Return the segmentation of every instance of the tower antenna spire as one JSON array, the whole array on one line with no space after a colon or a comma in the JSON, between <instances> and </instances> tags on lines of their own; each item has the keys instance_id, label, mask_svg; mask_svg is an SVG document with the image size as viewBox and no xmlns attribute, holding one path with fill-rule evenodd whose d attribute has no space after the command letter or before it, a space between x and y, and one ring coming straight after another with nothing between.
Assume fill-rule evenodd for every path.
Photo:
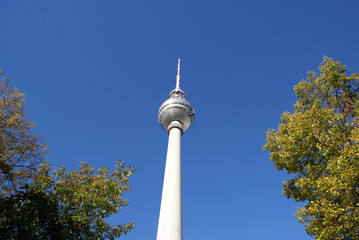
<instances>
[{"instance_id":1,"label":"tower antenna spire","mask_svg":"<svg viewBox=\"0 0 359 240\"><path fill-rule=\"evenodd\" d=\"M176 90L179 90L180 88L180 58L178 58L178 66L177 70L176 83Z\"/></svg>"}]
</instances>

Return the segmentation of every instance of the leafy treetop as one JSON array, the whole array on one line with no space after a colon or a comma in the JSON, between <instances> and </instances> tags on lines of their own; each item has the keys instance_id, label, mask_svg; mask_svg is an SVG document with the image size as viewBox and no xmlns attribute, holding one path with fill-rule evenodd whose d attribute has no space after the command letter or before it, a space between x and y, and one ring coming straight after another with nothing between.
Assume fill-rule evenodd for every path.
<instances>
[{"instance_id":1,"label":"leafy treetop","mask_svg":"<svg viewBox=\"0 0 359 240\"><path fill-rule=\"evenodd\" d=\"M134 168L130 166L126 167L123 162L119 161L115 168L110 174L106 168L101 168L96 171L94 167L86 163L82 163L79 170L75 170L68 172L65 167L58 168L52 173L48 162L41 164L39 168L32 184L25 187L25 191L19 191L14 195L0 199L0 238L7 239L107 239L114 239L126 234L133 229L134 224L130 222L122 225L111 225L105 221L105 218L118 213L122 207L128 205L128 201L121 196L130 189L128 178L134 173Z\"/></svg>"},{"instance_id":2,"label":"leafy treetop","mask_svg":"<svg viewBox=\"0 0 359 240\"><path fill-rule=\"evenodd\" d=\"M317 239L359 239L359 149L358 145L359 139L359 74L355 73L351 75L346 75L347 67L325 56L319 68L320 75L314 72L308 72L307 79L300 82L294 89L298 100L294 106L294 113L284 112L281 118L281 123L277 130L270 129L267 133L267 140L263 149L270 152L270 158L277 170L285 170L294 177L283 182L283 191L284 195L295 200L305 202L304 207L298 209L296 216L299 222L305 223L307 233Z\"/></svg>"}]
</instances>

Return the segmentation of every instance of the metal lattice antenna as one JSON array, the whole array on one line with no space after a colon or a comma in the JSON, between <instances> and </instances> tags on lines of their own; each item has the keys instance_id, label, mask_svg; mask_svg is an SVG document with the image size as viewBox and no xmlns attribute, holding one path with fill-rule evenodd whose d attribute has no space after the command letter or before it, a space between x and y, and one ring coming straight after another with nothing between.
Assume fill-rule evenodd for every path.
<instances>
[{"instance_id":1,"label":"metal lattice antenna","mask_svg":"<svg viewBox=\"0 0 359 240\"><path fill-rule=\"evenodd\" d=\"M180 88L180 58L178 58L178 66L177 70L176 83L176 90L179 90Z\"/></svg>"}]
</instances>

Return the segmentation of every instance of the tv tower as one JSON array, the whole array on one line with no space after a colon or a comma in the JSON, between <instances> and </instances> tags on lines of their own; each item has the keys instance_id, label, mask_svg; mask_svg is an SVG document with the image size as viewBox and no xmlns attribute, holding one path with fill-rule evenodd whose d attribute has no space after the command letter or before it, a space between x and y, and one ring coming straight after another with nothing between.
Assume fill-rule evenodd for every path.
<instances>
[{"instance_id":1,"label":"tv tower","mask_svg":"<svg viewBox=\"0 0 359 240\"><path fill-rule=\"evenodd\" d=\"M181 167L181 135L190 128L194 121L194 110L189 102L185 98L185 94L180 88L180 57L178 63L176 82L176 88L170 92L169 97L160 107L158 113L158 120L163 129L166 130L169 136L165 170L163 186L161 203L158 227L157 236L157 240L183 240L182 213Z\"/></svg>"}]
</instances>

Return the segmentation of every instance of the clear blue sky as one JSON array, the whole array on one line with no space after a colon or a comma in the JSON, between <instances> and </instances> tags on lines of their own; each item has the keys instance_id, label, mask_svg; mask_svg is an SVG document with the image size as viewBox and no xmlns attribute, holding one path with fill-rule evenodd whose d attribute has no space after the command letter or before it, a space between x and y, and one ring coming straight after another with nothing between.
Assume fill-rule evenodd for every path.
<instances>
[{"instance_id":1,"label":"clear blue sky","mask_svg":"<svg viewBox=\"0 0 359 240\"><path fill-rule=\"evenodd\" d=\"M278 172L268 160L269 154L261 151L268 128L277 128L283 111L291 111L295 100L293 86L306 76L306 70L316 70L324 54L346 64L350 72L359 72L359 27L358 1L237 1L185 0L179 1L109 0L105 1L79 0L48 1L42 0L0 0L0 67L12 80L12 84L26 94L29 115L45 138L51 152L48 158L54 167L62 163L70 169L76 168L81 161L88 161L97 167L104 166L112 168L118 158L138 169L131 181L133 188L126 196L131 205L122 209L118 215L111 218L112 223L136 222L135 229L123 240L140 240L155 239L159 212L167 143L167 135L157 122L157 109L175 86L177 58L182 57L181 86L196 111L196 120L192 128L184 134L182 147L184 240L252 239L297 240L309 239L302 224L297 223L293 213L301 205L282 196L282 181L288 176L283 172Z\"/></svg>"}]
</instances>

